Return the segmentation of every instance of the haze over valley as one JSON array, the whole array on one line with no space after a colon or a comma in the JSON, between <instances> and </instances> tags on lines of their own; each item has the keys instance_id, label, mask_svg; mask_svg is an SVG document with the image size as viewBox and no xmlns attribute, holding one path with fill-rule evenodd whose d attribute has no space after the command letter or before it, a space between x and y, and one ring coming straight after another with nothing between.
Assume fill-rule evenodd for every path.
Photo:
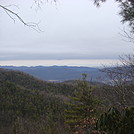
<instances>
[{"instance_id":1,"label":"haze over valley","mask_svg":"<svg viewBox=\"0 0 134 134\"><path fill-rule=\"evenodd\" d=\"M57 82L61 82L69 80L78 80L82 78L82 74L84 73L87 74L87 80L90 81L102 81L102 79L104 75L104 74L99 71L99 68L83 67L66 66L47 66L49 67L43 66L38 66L30 67L22 66L18 67L12 66L0 66L0 68L8 69L12 70L16 70L16 71L18 70L29 74L39 79L54 82L52 81Z\"/></svg>"}]
</instances>

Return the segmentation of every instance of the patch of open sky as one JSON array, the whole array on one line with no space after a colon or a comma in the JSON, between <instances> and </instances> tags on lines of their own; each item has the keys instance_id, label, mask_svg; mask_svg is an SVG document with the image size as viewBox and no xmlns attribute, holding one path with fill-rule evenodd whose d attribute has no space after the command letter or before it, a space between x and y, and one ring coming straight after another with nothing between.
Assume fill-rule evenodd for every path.
<instances>
[{"instance_id":1,"label":"patch of open sky","mask_svg":"<svg viewBox=\"0 0 134 134\"><path fill-rule=\"evenodd\" d=\"M0 3L4 5L16 5L20 8L16 8L15 6L11 6L10 9L17 13L27 22L40 22L39 25L44 32L39 33L27 27L24 27L16 17L16 21L15 25L13 21L1 8L0 17L1 21L0 22L0 65L31 66L43 65L46 66L56 65L81 66L94 66L111 65L116 63L119 55L133 53L133 44L129 42L123 41L119 33L124 26L121 22L121 18L118 13L119 13L119 8L117 3L113 0L108 1L99 8L96 8L91 1L87 0L58 0L57 6L49 3L44 3L41 9L37 11L34 7L30 8L33 4L33 0L7 0L5 1L1 1Z\"/></svg>"}]
</instances>

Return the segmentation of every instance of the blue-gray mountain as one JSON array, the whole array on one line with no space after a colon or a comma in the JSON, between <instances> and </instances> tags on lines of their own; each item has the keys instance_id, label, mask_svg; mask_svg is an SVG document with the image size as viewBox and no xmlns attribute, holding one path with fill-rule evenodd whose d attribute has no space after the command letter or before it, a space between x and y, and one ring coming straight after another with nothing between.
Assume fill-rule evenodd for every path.
<instances>
[{"instance_id":1,"label":"blue-gray mountain","mask_svg":"<svg viewBox=\"0 0 134 134\"><path fill-rule=\"evenodd\" d=\"M101 79L103 76L103 75L99 70L99 68L83 67L79 67L63 66L47 66L49 67L43 66L39 66L29 67L23 66L19 67L13 66L0 66L0 68L2 68L14 70L18 70L29 74L32 75L37 78L43 80L54 81L58 81L75 80L80 79L83 73L86 73L87 75L87 80L92 81L101 81Z\"/></svg>"}]
</instances>

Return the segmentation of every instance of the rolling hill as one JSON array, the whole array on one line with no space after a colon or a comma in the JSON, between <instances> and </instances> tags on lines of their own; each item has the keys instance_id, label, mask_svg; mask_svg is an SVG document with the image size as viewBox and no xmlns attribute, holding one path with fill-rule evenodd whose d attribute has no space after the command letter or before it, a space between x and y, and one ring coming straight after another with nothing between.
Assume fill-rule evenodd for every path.
<instances>
[{"instance_id":1,"label":"rolling hill","mask_svg":"<svg viewBox=\"0 0 134 134\"><path fill-rule=\"evenodd\" d=\"M83 67L79 67L63 66L48 66L50 67L42 66L29 67L23 66L19 67L11 66L1 66L0 68L2 68L14 70L18 70L29 74L37 78L42 80L53 81L58 81L59 83L59 81L63 82L61 81L71 80L75 80L80 79L82 74L85 73L87 74L87 80L92 81L90 80L96 81L100 81L100 77L103 77L103 75L99 70L98 68Z\"/></svg>"},{"instance_id":2,"label":"rolling hill","mask_svg":"<svg viewBox=\"0 0 134 134\"><path fill-rule=\"evenodd\" d=\"M12 83L22 88L25 88L31 90L37 90L42 91L47 93L58 94L62 94L66 95L71 93L73 89L70 86L70 85L63 83L53 83L41 80L38 79L26 73L18 71L5 69L0 69L0 81L7 81Z\"/></svg>"}]
</instances>

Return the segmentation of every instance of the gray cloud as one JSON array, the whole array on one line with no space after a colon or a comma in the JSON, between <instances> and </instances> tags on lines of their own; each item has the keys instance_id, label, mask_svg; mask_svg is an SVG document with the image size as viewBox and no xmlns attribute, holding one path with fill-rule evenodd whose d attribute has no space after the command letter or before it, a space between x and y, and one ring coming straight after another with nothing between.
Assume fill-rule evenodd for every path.
<instances>
[{"instance_id":1,"label":"gray cloud","mask_svg":"<svg viewBox=\"0 0 134 134\"><path fill-rule=\"evenodd\" d=\"M119 55L132 52L132 46L127 42L123 42L119 34L119 30L122 26L120 22L120 18L117 14L118 12L118 8L113 1L109 1L100 8L99 9L92 5L89 1L75 0L74 1L70 0L60 0L57 7L50 4L44 5L41 10L36 11L35 9L31 9L32 1L26 2L23 0L19 1L15 0L11 2L15 2L21 9L19 10L15 8L13 9L16 11L26 20L34 22L41 21L40 26L45 32L39 33L27 27L24 27L17 19L15 25L12 21L4 12L0 12L1 17L0 32L0 60L31 60L54 59L117 59Z\"/></svg>"}]
</instances>

